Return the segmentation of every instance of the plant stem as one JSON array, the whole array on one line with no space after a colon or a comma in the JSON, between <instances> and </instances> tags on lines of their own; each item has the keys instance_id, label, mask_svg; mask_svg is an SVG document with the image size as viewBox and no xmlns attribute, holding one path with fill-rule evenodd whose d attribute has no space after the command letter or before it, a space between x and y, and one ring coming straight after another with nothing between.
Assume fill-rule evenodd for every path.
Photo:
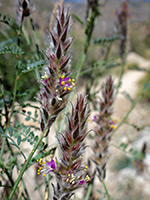
<instances>
[{"instance_id":1,"label":"plant stem","mask_svg":"<svg viewBox=\"0 0 150 200\"><path fill-rule=\"evenodd\" d=\"M102 176L101 177L101 181L104 187L107 198L107 200L110 200L110 196L107 188L104 180Z\"/></svg>"},{"instance_id":2,"label":"plant stem","mask_svg":"<svg viewBox=\"0 0 150 200\"><path fill-rule=\"evenodd\" d=\"M8 171L7 167L5 166L2 160L0 160L0 167L5 170L5 172L8 178L9 179L12 186L14 185L14 182Z\"/></svg>"},{"instance_id":3,"label":"plant stem","mask_svg":"<svg viewBox=\"0 0 150 200\"><path fill-rule=\"evenodd\" d=\"M141 100L142 96L139 96L135 102L134 102L129 110L121 121L117 127L112 133L112 135L119 129L121 125L125 122L132 111L138 102Z\"/></svg>"},{"instance_id":4,"label":"plant stem","mask_svg":"<svg viewBox=\"0 0 150 200\"><path fill-rule=\"evenodd\" d=\"M35 43L37 54L39 61L40 59L40 53L39 46L36 34L35 27L33 21L32 15L30 15L30 21L32 29L33 36ZM36 76L39 81L40 78L39 72L36 66L35 70Z\"/></svg>"},{"instance_id":5,"label":"plant stem","mask_svg":"<svg viewBox=\"0 0 150 200\"><path fill-rule=\"evenodd\" d=\"M32 157L34 154L36 150L40 144L47 130L46 128L42 133L41 136L31 152L22 169L18 177L12 190L9 196L8 200L11 200L15 192L20 181L21 180L24 173L27 168L29 163L32 158Z\"/></svg>"},{"instance_id":6,"label":"plant stem","mask_svg":"<svg viewBox=\"0 0 150 200\"><path fill-rule=\"evenodd\" d=\"M88 187L88 190L86 196L84 200L89 200L90 195L92 191L93 185L91 183Z\"/></svg>"},{"instance_id":7,"label":"plant stem","mask_svg":"<svg viewBox=\"0 0 150 200\"><path fill-rule=\"evenodd\" d=\"M125 63L126 62L122 61L120 73L118 82L116 87L116 91L115 95L114 100L115 101L118 94L119 90L121 86L122 76L123 78L124 70Z\"/></svg>"}]
</instances>

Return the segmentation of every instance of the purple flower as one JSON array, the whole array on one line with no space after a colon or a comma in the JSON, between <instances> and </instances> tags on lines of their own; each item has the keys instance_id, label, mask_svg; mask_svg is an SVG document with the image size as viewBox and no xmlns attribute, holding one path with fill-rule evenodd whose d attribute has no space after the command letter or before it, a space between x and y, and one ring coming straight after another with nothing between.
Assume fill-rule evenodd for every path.
<instances>
[{"instance_id":1,"label":"purple flower","mask_svg":"<svg viewBox=\"0 0 150 200\"><path fill-rule=\"evenodd\" d=\"M43 172L44 172L43 176L47 176L45 175L55 170L56 168L56 164L54 160L55 159L51 159L51 161L49 162L44 162L43 163L42 158L39 160L36 161L39 162L40 165L38 170L37 173L38 175Z\"/></svg>"},{"instance_id":2,"label":"purple flower","mask_svg":"<svg viewBox=\"0 0 150 200\"><path fill-rule=\"evenodd\" d=\"M83 180L79 182L79 185L81 185L85 183L85 181Z\"/></svg>"},{"instance_id":3,"label":"purple flower","mask_svg":"<svg viewBox=\"0 0 150 200\"><path fill-rule=\"evenodd\" d=\"M64 75L61 75L60 79L59 77L59 85L64 87L62 88L65 90L72 90L73 86L75 85L74 80L74 79L69 78L71 77L65 77Z\"/></svg>"},{"instance_id":4,"label":"purple flower","mask_svg":"<svg viewBox=\"0 0 150 200\"><path fill-rule=\"evenodd\" d=\"M97 119L97 116L95 115L92 120L93 121L95 121L96 123Z\"/></svg>"}]
</instances>

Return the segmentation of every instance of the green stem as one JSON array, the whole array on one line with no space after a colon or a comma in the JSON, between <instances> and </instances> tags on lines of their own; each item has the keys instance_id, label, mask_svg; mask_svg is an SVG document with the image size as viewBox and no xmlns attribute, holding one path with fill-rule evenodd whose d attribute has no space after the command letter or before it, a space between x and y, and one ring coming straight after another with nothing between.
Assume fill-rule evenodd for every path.
<instances>
[{"instance_id":1,"label":"green stem","mask_svg":"<svg viewBox=\"0 0 150 200\"><path fill-rule=\"evenodd\" d=\"M86 36L84 45L84 49L85 55L87 53L90 43L90 42L94 28L95 24L95 20L98 15L97 9L94 11L93 11L89 17L89 18L86 29L85 30Z\"/></svg>"},{"instance_id":2,"label":"green stem","mask_svg":"<svg viewBox=\"0 0 150 200\"><path fill-rule=\"evenodd\" d=\"M86 196L84 200L88 200L92 192L92 190L93 186L96 173L96 168L95 171L94 171L92 180L89 185L88 188Z\"/></svg>"},{"instance_id":3,"label":"green stem","mask_svg":"<svg viewBox=\"0 0 150 200\"><path fill-rule=\"evenodd\" d=\"M121 67L119 78L116 88L116 90L114 100L115 101L118 94L119 90L121 86L122 76L123 78L124 70L125 63L123 60Z\"/></svg>"},{"instance_id":4,"label":"green stem","mask_svg":"<svg viewBox=\"0 0 150 200\"><path fill-rule=\"evenodd\" d=\"M85 199L83 200L89 200L89 198L91 194L93 186L91 183L88 187L87 193Z\"/></svg>"},{"instance_id":5,"label":"green stem","mask_svg":"<svg viewBox=\"0 0 150 200\"><path fill-rule=\"evenodd\" d=\"M24 173L28 166L30 161L32 158L32 157L40 144L47 130L46 128L42 133L41 136L31 152L22 169L18 177L12 190L9 196L8 200L11 200L16 190L18 185L21 180Z\"/></svg>"},{"instance_id":6,"label":"green stem","mask_svg":"<svg viewBox=\"0 0 150 200\"><path fill-rule=\"evenodd\" d=\"M106 53L104 59L105 62L107 62L108 58L109 55L111 50L112 44L113 43L109 44L109 46L107 48Z\"/></svg>"},{"instance_id":7,"label":"green stem","mask_svg":"<svg viewBox=\"0 0 150 200\"><path fill-rule=\"evenodd\" d=\"M36 34L35 27L33 21L32 15L30 15L30 21L32 29L33 36L35 43L37 54L39 60L40 58L40 53L39 46ZM36 66L35 70L36 76L39 81L40 78L39 72Z\"/></svg>"},{"instance_id":8,"label":"green stem","mask_svg":"<svg viewBox=\"0 0 150 200\"><path fill-rule=\"evenodd\" d=\"M17 81L18 72L17 71L19 70L16 69L16 75L14 89L13 96L13 100L11 110L9 119L8 124L9 125L11 119L14 111L15 104L16 98L17 85L18 79Z\"/></svg>"},{"instance_id":9,"label":"green stem","mask_svg":"<svg viewBox=\"0 0 150 200\"><path fill-rule=\"evenodd\" d=\"M32 29L34 39L36 47L38 57L40 60L40 53L39 46L36 34L35 27L33 21L32 15L30 15L30 21Z\"/></svg>"},{"instance_id":10,"label":"green stem","mask_svg":"<svg viewBox=\"0 0 150 200\"><path fill-rule=\"evenodd\" d=\"M50 175L49 173L46 177L45 182L45 195L44 200L50 199L49 198L50 193L49 189ZM48 147L48 137L46 137L46 143Z\"/></svg>"},{"instance_id":11,"label":"green stem","mask_svg":"<svg viewBox=\"0 0 150 200\"><path fill-rule=\"evenodd\" d=\"M11 153L11 156L15 158L16 160L16 165L18 172L19 170L19 166L17 160L17 158L12 149L8 141L9 140L6 140L7 144L8 147ZM27 197L28 197L29 200L30 198L28 192L25 185L24 179L22 179L22 182L24 189L25 192ZM13 185L14 185L14 184L13 183Z\"/></svg>"},{"instance_id":12,"label":"green stem","mask_svg":"<svg viewBox=\"0 0 150 200\"><path fill-rule=\"evenodd\" d=\"M101 177L101 181L103 185L107 198L107 200L110 200L110 196L107 188L104 180L102 176Z\"/></svg>"},{"instance_id":13,"label":"green stem","mask_svg":"<svg viewBox=\"0 0 150 200\"><path fill-rule=\"evenodd\" d=\"M137 99L132 105L130 109L126 114L117 127L112 133L112 135L116 132L127 119L130 114L138 102L141 100L142 96L139 96Z\"/></svg>"},{"instance_id":14,"label":"green stem","mask_svg":"<svg viewBox=\"0 0 150 200\"><path fill-rule=\"evenodd\" d=\"M0 160L0 167L5 170L5 172L8 178L9 179L12 186L14 185L14 182L8 171L7 167L5 166L2 160Z\"/></svg>"}]
</instances>

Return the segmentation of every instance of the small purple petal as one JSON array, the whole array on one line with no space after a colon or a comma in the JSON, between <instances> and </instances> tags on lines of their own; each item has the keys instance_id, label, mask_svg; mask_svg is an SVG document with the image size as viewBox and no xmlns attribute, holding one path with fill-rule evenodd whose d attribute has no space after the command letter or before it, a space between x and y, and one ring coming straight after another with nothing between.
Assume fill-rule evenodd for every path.
<instances>
[{"instance_id":1,"label":"small purple petal","mask_svg":"<svg viewBox=\"0 0 150 200\"><path fill-rule=\"evenodd\" d=\"M47 172L49 173L53 171L54 170L50 170L50 171Z\"/></svg>"},{"instance_id":2,"label":"small purple petal","mask_svg":"<svg viewBox=\"0 0 150 200\"><path fill-rule=\"evenodd\" d=\"M56 166L55 167L55 162L52 158L51 161L51 168L55 170Z\"/></svg>"},{"instance_id":3,"label":"small purple petal","mask_svg":"<svg viewBox=\"0 0 150 200\"><path fill-rule=\"evenodd\" d=\"M85 181L83 180L79 182L79 185L81 185L85 183Z\"/></svg>"},{"instance_id":4,"label":"small purple petal","mask_svg":"<svg viewBox=\"0 0 150 200\"><path fill-rule=\"evenodd\" d=\"M97 121L97 116L96 115L94 116L92 121Z\"/></svg>"},{"instance_id":5,"label":"small purple petal","mask_svg":"<svg viewBox=\"0 0 150 200\"><path fill-rule=\"evenodd\" d=\"M62 80L64 81L69 81L70 77L67 77Z\"/></svg>"}]
</instances>

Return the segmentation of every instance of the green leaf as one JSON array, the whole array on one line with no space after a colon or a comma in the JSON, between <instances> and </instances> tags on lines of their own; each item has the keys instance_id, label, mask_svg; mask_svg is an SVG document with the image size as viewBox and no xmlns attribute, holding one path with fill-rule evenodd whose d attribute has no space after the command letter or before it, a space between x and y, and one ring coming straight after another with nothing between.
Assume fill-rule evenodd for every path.
<instances>
[{"instance_id":1,"label":"green leaf","mask_svg":"<svg viewBox=\"0 0 150 200\"><path fill-rule=\"evenodd\" d=\"M17 138L17 137L19 133L18 129L17 132L16 130L13 134L13 137Z\"/></svg>"},{"instance_id":2,"label":"green leaf","mask_svg":"<svg viewBox=\"0 0 150 200\"><path fill-rule=\"evenodd\" d=\"M30 116L28 116L24 119L27 121L29 121L31 119Z\"/></svg>"},{"instance_id":3,"label":"green leaf","mask_svg":"<svg viewBox=\"0 0 150 200\"><path fill-rule=\"evenodd\" d=\"M35 136L34 141L37 142L38 140L38 136Z\"/></svg>"},{"instance_id":4,"label":"green leaf","mask_svg":"<svg viewBox=\"0 0 150 200\"><path fill-rule=\"evenodd\" d=\"M33 145L34 143L34 141L31 141L30 144Z\"/></svg>"},{"instance_id":5,"label":"green leaf","mask_svg":"<svg viewBox=\"0 0 150 200\"><path fill-rule=\"evenodd\" d=\"M6 46L1 47L0 50L0 54L8 54L21 55L25 53L18 47L13 45L9 46L6 45Z\"/></svg>"},{"instance_id":6,"label":"green leaf","mask_svg":"<svg viewBox=\"0 0 150 200\"><path fill-rule=\"evenodd\" d=\"M32 139L28 138L27 141L30 142L31 140Z\"/></svg>"},{"instance_id":7,"label":"green leaf","mask_svg":"<svg viewBox=\"0 0 150 200\"><path fill-rule=\"evenodd\" d=\"M29 115L31 115L31 112L29 111L26 113Z\"/></svg>"},{"instance_id":8,"label":"green leaf","mask_svg":"<svg viewBox=\"0 0 150 200\"><path fill-rule=\"evenodd\" d=\"M32 132L34 131L30 132L29 136L32 140L34 137L34 132Z\"/></svg>"},{"instance_id":9,"label":"green leaf","mask_svg":"<svg viewBox=\"0 0 150 200\"><path fill-rule=\"evenodd\" d=\"M36 110L35 113L34 117L37 118L38 118L38 115Z\"/></svg>"},{"instance_id":10,"label":"green leaf","mask_svg":"<svg viewBox=\"0 0 150 200\"><path fill-rule=\"evenodd\" d=\"M121 147L124 149L126 149L128 146L129 145L125 143L121 143L120 146Z\"/></svg>"},{"instance_id":11,"label":"green leaf","mask_svg":"<svg viewBox=\"0 0 150 200\"><path fill-rule=\"evenodd\" d=\"M46 64L45 61L46 60L40 60L32 63L26 64L28 65L24 67L24 66L19 68L23 69L22 70L21 74L19 75L26 73L27 73L36 69L37 68L44 66Z\"/></svg>"},{"instance_id":12,"label":"green leaf","mask_svg":"<svg viewBox=\"0 0 150 200\"><path fill-rule=\"evenodd\" d=\"M4 102L1 95L0 98L0 110L3 110L4 104Z\"/></svg>"},{"instance_id":13,"label":"green leaf","mask_svg":"<svg viewBox=\"0 0 150 200\"><path fill-rule=\"evenodd\" d=\"M72 12L72 17L78 21L81 25L84 25L84 23L78 16L73 13Z\"/></svg>"},{"instance_id":14,"label":"green leaf","mask_svg":"<svg viewBox=\"0 0 150 200\"><path fill-rule=\"evenodd\" d=\"M18 136L17 139L17 144L20 145L21 141L21 136Z\"/></svg>"},{"instance_id":15,"label":"green leaf","mask_svg":"<svg viewBox=\"0 0 150 200\"><path fill-rule=\"evenodd\" d=\"M20 121L19 120L17 121L15 126L18 127L20 125Z\"/></svg>"},{"instance_id":16,"label":"green leaf","mask_svg":"<svg viewBox=\"0 0 150 200\"><path fill-rule=\"evenodd\" d=\"M4 132L1 126L0 127L0 133L4 134Z\"/></svg>"},{"instance_id":17,"label":"green leaf","mask_svg":"<svg viewBox=\"0 0 150 200\"><path fill-rule=\"evenodd\" d=\"M22 142L25 142L27 139L28 138L24 138L23 137Z\"/></svg>"},{"instance_id":18,"label":"green leaf","mask_svg":"<svg viewBox=\"0 0 150 200\"><path fill-rule=\"evenodd\" d=\"M19 130L23 130L22 129L24 125L22 122L19 127Z\"/></svg>"},{"instance_id":19,"label":"green leaf","mask_svg":"<svg viewBox=\"0 0 150 200\"><path fill-rule=\"evenodd\" d=\"M134 104L135 103L133 99L128 92L124 91L121 93L132 103L130 104Z\"/></svg>"},{"instance_id":20,"label":"green leaf","mask_svg":"<svg viewBox=\"0 0 150 200\"><path fill-rule=\"evenodd\" d=\"M26 132L25 132L26 134L27 136L30 131L30 128L28 128Z\"/></svg>"},{"instance_id":21,"label":"green leaf","mask_svg":"<svg viewBox=\"0 0 150 200\"><path fill-rule=\"evenodd\" d=\"M13 134L13 130L12 126L9 126L8 129L9 135L12 136Z\"/></svg>"},{"instance_id":22,"label":"green leaf","mask_svg":"<svg viewBox=\"0 0 150 200\"><path fill-rule=\"evenodd\" d=\"M95 44L99 44L112 43L121 38L120 37L119 35L115 35L107 38L102 38L93 40L94 45Z\"/></svg>"}]
</instances>

